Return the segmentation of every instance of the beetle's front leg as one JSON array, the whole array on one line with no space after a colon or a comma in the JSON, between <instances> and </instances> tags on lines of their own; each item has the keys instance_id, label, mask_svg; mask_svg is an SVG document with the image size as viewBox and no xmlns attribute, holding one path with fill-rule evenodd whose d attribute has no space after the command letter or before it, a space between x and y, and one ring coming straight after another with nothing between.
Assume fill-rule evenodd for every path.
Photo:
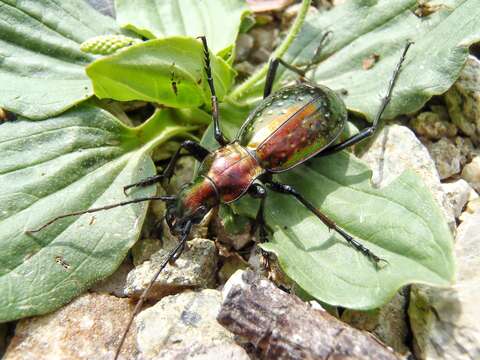
<instances>
[{"instance_id":1,"label":"beetle's front leg","mask_svg":"<svg viewBox=\"0 0 480 360\"><path fill-rule=\"evenodd\" d=\"M181 155L181 150L184 149L198 161L202 161L210 152L205 148L198 143L190 140L185 140L180 146L176 152L173 156L165 169L162 173L145 179L139 182L125 186L124 188L124 192L131 188L136 187L143 187L152 185L166 179L168 182L173 175L176 164Z\"/></svg>"}]
</instances>

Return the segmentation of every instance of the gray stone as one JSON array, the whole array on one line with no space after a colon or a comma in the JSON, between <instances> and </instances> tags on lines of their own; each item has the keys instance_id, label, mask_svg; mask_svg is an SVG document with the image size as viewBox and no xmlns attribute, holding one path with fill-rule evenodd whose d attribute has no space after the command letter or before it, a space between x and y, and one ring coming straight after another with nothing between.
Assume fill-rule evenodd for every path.
<instances>
[{"instance_id":1,"label":"gray stone","mask_svg":"<svg viewBox=\"0 0 480 360\"><path fill-rule=\"evenodd\" d=\"M205 239L196 238L188 242L187 248L174 264L168 264L157 279L154 284L149 294L149 299L157 299L169 294L173 294L188 288L205 288L214 287L217 258L216 248L213 241ZM165 237L164 240L164 247L159 251L153 254L149 260L138 266L128 274L125 292L129 297L139 297L144 290L149 284L154 274L171 249L176 245L176 241Z\"/></svg>"},{"instance_id":2,"label":"gray stone","mask_svg":"<svg viewBox=\"0 0 480 360\"><path fill-rule=\"evenodd\" d=\"M245 61L235 64L235 70L240 74L246 76L248 76L252 74L256 71L256 67L254 65L247 61Z\"/></svg>"},{"instance_id":3,"label":"gray stone","mask_svg":"<svg viewBox=\"0 0 480 360\"><path fill-rule=\"evenodd\" d=\"M266 50L270 51L274 48L278 35L279 31L273 26L265 26L263 27L256 27L250 31L250 35L254 38L255 42L255 48L259 49L262 48Z\"/></svg>"},{"instance_id":4,"label":"gray stone","mask_svg":"<svg viewBox=\"0 0 480 360\"><path fill-rule=\"evenodd\" d=\"M258 64L260 63L264 63L268 61L270 57L271 51L268 50L264 48L260 48L255 50L252 52L251 58L253 61L253 62Z\"/></svg>"},{"instance_id":5,"label":"gray stone","mask_svg":"<svg viewBox=\"0 0 480 360\"><path fill-rule=\"evenodd\" d=\"M384 187L390 183L403 172L408 169L415 171L419 175L442 209L444 213L448 223L453 232L456 227L452 209L442 189L437 169L426 148L417 138L411 130L404 126L394 124L383 127L365 150L360 154L360 158L366 162L371 168L373 172L372 182L375 186Z\"/></svg>"},{"instance_id":6,"label":"gray stone","mask_svg":"<svg viewBox=\"0 0 480 360\"><path fill-rule=\"evenodd\" d=\"M65 359L73 360L80 359L103 359L108 360L112 359L124 328L133 310L133 306L128 299L121 299L108 295L91 293L82 295L66 306L51 314L22 320L17 324L14 337L10 343L4 358L6 360L19 360L34 359L38 360ZM131 359L136 357L137 353L134 341L136 333L136 329L131 329L124 345L120 359Z\"/></svg>"},{"instance_id":7,"label":"gray stone","mask_svg":"<svg viewBox=\"0 0 480 360\"><path fill-rule=\"evenodd\" d=\"M250 35L245 33L241 33L237 38L236 43L236 61L240 62L243 61L247 60L248 57L254 45L254 38Z\"/></svg>"},{"instance_id":8,"label":"gray stone","mask_svg":"<svg viewBox=\"0 0 480 360\"><path fill-rule=\"evenodd\" d=\"M412 288L409 312L411 326L414 336L414 348L415 354L420 359L432 360L441 359L468 360L480 358L480 309L478 305L480 293L480 211L471 215L459 226L456 238L455 251L457 259L457 283L449 288L433 288L426 286L413 286Z\"/></svg>"},{"instance_id":9,"label":"gray stone","mask_svg":"<svg viewBox=\"0 0 480 360\"><path fill-rule=\"evenodd\" d=\"M475 142L479 143L480 127L480 61L473 56L469 56L467 61L458 79L455 83L445 95L446 102L451 119L463 132L472 138Z\"/></svg>"},{"instance_id":10,"label":"gray stone","mask_svg":"<svg viewBox=\"0 0 480 360\"><path fill-rule=\"evenodd\" d=\"M459 150L461 154L461 163L462 167L467 163L471 161L475 156L479 156L480 154L480 150L474 146L471 139L467 137L456 136L453 140L453 141L455 145Z\"/></svg>"},{"instance_id":11,"label":"gray stone","mask_svg":"<svg viewBox=\"0 0 480 360\"><path fill-rule=\"evenodd\" d=\"M368 331L374 334L384 343L400 354L405 355L409 354L410 350L407 345L409 333L407 321L407 309L408 303L406 294L407 288L403 288L394 296L392 300L381 308L370 311L365 311L345 310L342 314L341 319L358 329Z\"/></svg>"},{"instance_id":12,"label":"gray stone","mask_svg":"<svg viewBox=\"0 0 480 360\"><path fill-rule=\"evenodd\" d=\"M197 292L189 291L176 295L165 297L154 306L140 313L135 320L138 333L137 342L142 359L183 360L190 359L200 360L217 359L248 360L248 356L244 349L235 343L233 335L216 322L216 317L221 307L221 293L216 290L207 289Z\"/></svg>"},{"instance_id":13,"label":"gray stone","mask_svg":"<svg viewBox=\"0 0 480 360\"><path fill-rule=\"evenodd\" d=\"M461 169L462 161L462 155L460 151L450 139L443 138L436 142L426 144L428 149L431 156L434 161L440 177L440 179L446 179L460 173Z\"/></svg>"},{"instance_id":14,"label":"gray stone","mask_svg":"<svg viewBox=\"0 0 480 360\"><path fill-rule=\"evenodd\" d=\"M448 120L448 113L446 120L441 111L435 112L431 112L424 112L419 114L414 118L412 120L410 124L418 135L425 137L432 140L438 140L444 137L451 137L456 135L457 129L455 125Z\"/></svg>"},{"instance_id":15,"label":"gray stone","mask_svg":"<svg viewBox=\"0 0 480 360\"><path fill-rule=\"evenodd\" d=\"M465 180L459 178L459 180L447 183L442 183L441 185L454 213L455 218L458 218L461 214L465 206L469 200L474 198L476 195L475 191L472 188Z\"/></svg>"},{"instance_id":16,"label":"gray stone","mask_svg":"<svg viewBox=\"0 0 480 360\"><path fill-rule=\"evenodd\" d=\"M470 163L466 164L462 171L461 176L461 177L469 183L477 192L480 192L480 156L476 156Z\"/></svg>"}]
</instances>

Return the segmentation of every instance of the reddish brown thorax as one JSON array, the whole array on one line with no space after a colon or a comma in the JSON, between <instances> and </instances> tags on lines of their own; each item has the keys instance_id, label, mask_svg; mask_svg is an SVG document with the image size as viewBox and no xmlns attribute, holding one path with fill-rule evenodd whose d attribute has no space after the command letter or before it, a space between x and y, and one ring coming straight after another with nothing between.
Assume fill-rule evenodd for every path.
<instances>
[{"instance_id":1,"label":"reddish brown thorax","mask_svg":"<svg viewBox=\"0 0 480 360\"><path fill-rule=\"evenodd\" d=\"M236 200L246 191L253 180L263 172L256 159L253 154L237 143L232 143L213 152L205 158L199 169L197 177L193 183L189 187L189 191L185 194L184 205L190 208L194 208L202 203L211 205L212 201L227 203Z\"/></svg>"}]
</instances>

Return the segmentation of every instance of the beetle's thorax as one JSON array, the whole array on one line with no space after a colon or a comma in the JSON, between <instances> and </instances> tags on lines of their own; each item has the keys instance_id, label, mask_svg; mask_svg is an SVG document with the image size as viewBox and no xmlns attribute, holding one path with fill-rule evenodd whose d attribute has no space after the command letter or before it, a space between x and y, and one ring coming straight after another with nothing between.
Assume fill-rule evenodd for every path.
<instances>
[{"instance_id":1,"label":"beetle's thorax","mask_svg":"<svg viewBox=\"0 0 480 360\"><path fill-rule=\"evenodd\" d=\"M177 202L169 209L169 213L172 223L182 224L187 220L192 220L196 222L204 212L221 203L229 203L241 197L248 189L250 185L263 171L253 154L239 144L235 142L218 149L207 156L200 166L196 178L190 183L184 186L179 195Z\"/></svg>"},{"instance_id":2,"label":"beetle's thorax","mask_svg":"<svg viewBox=\"0 0 480 360\"><path fill-rule=\"evenodd\" d=\"M239 144L235 142L218 149L205 158L200 167L197 175L203 177L217 190L219 202L227 203L237 199L246 192L248 188L255 178L259 176L263 171L253 154Z\"/></svg>"}]
</instances>

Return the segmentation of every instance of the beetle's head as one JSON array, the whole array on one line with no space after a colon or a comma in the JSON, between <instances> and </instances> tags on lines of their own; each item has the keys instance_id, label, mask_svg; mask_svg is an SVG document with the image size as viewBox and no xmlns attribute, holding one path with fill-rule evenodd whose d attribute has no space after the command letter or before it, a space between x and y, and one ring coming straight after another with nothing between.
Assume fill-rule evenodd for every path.
<instances>
[{"instance_id":1,"label":"beetle's head","mask_svg":"<svg viewBox=\"0 0 480 360\"><path fill-rule=\"evenodd\" d=\"M175 201L170 202L167 206L166 221L172 234L177 235L181 233L189 221L196 225L203 219L210 209L218 204L218 196L214 186L211 181L201 176L199 176L191 183L184 185Z\"/></svg>"}]
</instances>

